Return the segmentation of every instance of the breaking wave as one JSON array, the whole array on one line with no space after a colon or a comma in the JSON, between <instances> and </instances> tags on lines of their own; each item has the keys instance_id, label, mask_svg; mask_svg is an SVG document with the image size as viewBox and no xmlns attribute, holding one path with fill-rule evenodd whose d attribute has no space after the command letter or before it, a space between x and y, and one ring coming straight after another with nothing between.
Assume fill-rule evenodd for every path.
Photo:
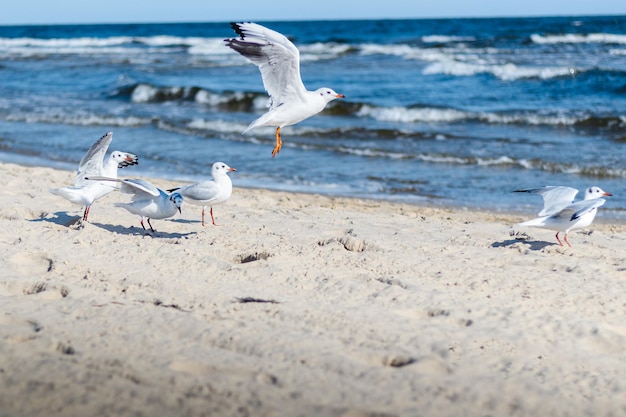
<instances>
[{"instance_id":1,"label":"breaking wave","mask_svg":"<svg viewBox=\"0 0 626 417\"><path fill-rule=\"evenodd\" d=\"M532 34L530 37L531 41L536 44L553 44L568 43L572 44L591 43L596 43L615 44L626 45L626 35L620 34L598 33L593 33L591 34L556 34L550 35Z\"/></svg>"}]
</instances>

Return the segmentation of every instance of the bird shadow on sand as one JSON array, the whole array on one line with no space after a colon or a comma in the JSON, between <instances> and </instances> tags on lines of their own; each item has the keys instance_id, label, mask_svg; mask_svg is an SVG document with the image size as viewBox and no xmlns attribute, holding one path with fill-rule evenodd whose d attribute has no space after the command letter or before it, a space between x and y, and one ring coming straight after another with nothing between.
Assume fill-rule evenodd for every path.
<instances>
[{"instance_id":1,"label":"bird shadow on sand","mask_svg":"<svg viewBox=\"0 0 626 417\"><path fill-rule=\"evenodd\" d=\"M188 224L200 224L201 222L201 220L184 219L176 218L177 219L172 219L168 221L175 223Z\"/></svg>"},{"instance_id":2,"label":"bird shadow on sand","mask_svg":"<svg viewBox=\"0 0 626 417\"><path fill-rule=\"evenodd\" d=\"M47 222L56 224L62 226L70 227L74 227L82 222L82 216L67 215L67 212L56 212L52 213L44 213L38 218L32 219L28 221L35 222Z\"/></svg>"},{"instance_id":3,"label":"bird shadow on sand","mask_svg":"<svg viewBox=\"0 0 626 417\"><path fill-rule=\"evenodd\" d=\"M131 227L117 225L98 223L90 223L91 225L108 231L114 233L126 235L149 236L155 238L161 238L172 239L189 237L198 233L194 231L186 233L170 232L164 232L157 229L153 232L149 230L145 230L136 226L129 226Z\"/></svg>"},{"instance_id":4,"label":"bird shadow on sand","mask_svg":"<svg viewBox=\"0 0 626 417\"><path fill-rule=\"evenodd\" d=\"M522 245L530 250L535 251L541 251L547 247L554 246L559 246L555 243L542 241L537 241L513 239L510 239L499 242L495 242L490 246L494 248L505 247L509 247L515 245Z\"/></svg>"},{"instance_id":5,"label":"bird shadow on sand","mask_svg":"<svg viewBox=\"0 0 626 417\"><path fill-rule=\"evenodd\" d=\"M90 225L114 233L125 235L134 235L149 236L157 238L182 238L197 234L195 231L187 233L178 233L164 232L157 230L154 232L135 226L128 226L108 224L93 222L89 222ZM84 228L86 222L82 221L82 216L77 216L69 215L65 212L56 212L54 213L47 213L39 218L31 219L32 222L48 222L74 229L80 229Z\"/></svg>"}]
</instances>

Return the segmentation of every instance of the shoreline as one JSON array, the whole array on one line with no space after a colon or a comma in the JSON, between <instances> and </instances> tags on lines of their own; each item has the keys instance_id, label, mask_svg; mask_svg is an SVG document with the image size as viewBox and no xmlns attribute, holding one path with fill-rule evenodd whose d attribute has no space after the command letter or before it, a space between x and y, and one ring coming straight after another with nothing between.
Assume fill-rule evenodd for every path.
<instances>
[{"instance_id":1,"label":"shoreline","mask_svg":"<svg viewBox=\"0 0 626 417\"><path fill-rule=\"evenodd\" d=\"M426 209L434 209L482 213L486 215L498 215L523 220L528 220L534 217L543 203L539 197L528 199L529 208L525 210L521 209L494 209L483 207L464 206L460 204L437 204L431 201L419 201L401 198L395 199L358 196L326 194L315 192L284 190L236 185L236 177L233 186L234 193L238 190L251 190L272 193L283 193L296 195L315 196L331 199L342 199L360 201L370 201L375 203L403 205L419 207ZM596 224L609 224L626 225L626 216L617 214L617 210L604 205L600 210L591 227ZM125 171L120 173L120 178L144 178L157 185L162 182L166 187L193 182L185 179L170 179L163 177L155 177L148 174L132 175L123 175L133 173L130 171ZM42 165L34 161L9 162L0 157L0 165L14 165L27 168L40 168L71 173L75 172L75 168L68 169L63 166ZM58 186L67 186L73 184L73 176L69 175L67 183ZM606 203L611 203L609 198ZM508 194L514 194L511 190ZM611 217L611 213L616 214Z\"/></svg>"},{"instance_id":2,"label":"shoreline","mask_svg":"<svg viewBox=\"0 0 626 417\"><path fill-rule=\"evenodd\" d=\"M0 163L5 185L0 213L0 244L6 268L0 282L0 416L179 415L455 416L510 415L522 416L619 415L626 412L626 326L622 321L626 279L626 224L597 220L587 231L570 233L571 248L557 246L552 231L512 227L523 215L423 206L412 204L235 187L230 201L214 208L217 226L200 226L200 207L183 204L183 212L170 220L154 220L155 235L144 235L138 217L112 205L116 201L128 201L128 196L115 192L92 205L89 223L76 222L83 210L47 190L72 183L73 173L56 169ZM164 189L177 183L158 179L153 183Z\"/></svg>"}]
</instances>

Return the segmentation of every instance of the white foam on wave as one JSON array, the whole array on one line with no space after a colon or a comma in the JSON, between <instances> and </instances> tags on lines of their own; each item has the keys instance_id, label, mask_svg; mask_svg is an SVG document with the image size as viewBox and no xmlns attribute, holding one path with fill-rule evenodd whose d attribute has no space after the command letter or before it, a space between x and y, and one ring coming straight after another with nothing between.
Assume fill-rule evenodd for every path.
<instances>
[{"instance_id":1,"label":"white foam on wave","mask_svg":"<svg viewBox=\"0 0 626 417\"><path fill-rule=\"evenodd\" d=\"M450 59L430 64L424 70L424 74L443 74L459 76L470 76L482 73L490 74L504 81L514 81L519 79L530 78L548 79L566 76L570 76L577 71L569 67L528 67L520 66L510 63L497 65L491 64L467 63Z\"/></svg>"},{"instance_id":2,"label":"white foam on wave","mask_svg":"<svg viewBox=\"0 0 626 417\"><path fill-rule=\"evenodd\" d=\"M57 38L45 39L25 37L21 38L0 38L0 49L5 54L29 56L51 54L121 54L132 55L150 53L166 53L187 51L190 55L225 55L229 52L224 46L223 38L183 37L161 35L146 37L115 36L104 38L87 37L69 38Z\"/></svg>"},{"instance_id":3,"label":"white foam on wave","mask_svg":"<svg viewBox=\"0 0 626 417\"><path fill-rule=\"evenodd\" d=\"M521 66L514 63L497 63L496 55L502 52L495 48L483 48L475 49L466 47L444 48L435 49L414 47L407 45L393 45L365 44L360 47L363 54L379 54L399 56L407 59L424 61L428 63L423 70L425 75L443 74L457 76L471 76L483 73L492 75L505 81L514 81L520 79L531 78L548 79L572 75L576 73L575 69L563 66L559 67Z\"/></svg>"},{"instance_id":4,"label":"white foam on wave","mask_svg":"<svg viewBox=\"0 0 626 417\"><path fill-rule=\"evenodd\" d=\"M359 46L361 54L366 55L389 55L402 57L406 59L414 59L428 61L437 61L446 55L439 49L430 49L415 47L405 44L392 45L376 44L363 44Z\"/></svg>"},{"instance_id":5,"label":"white foam on wave","mask_svg":"<svg viewBox=\"0 0 626 417\"><path fill-rule=\"evenodd\" d=\"M244 99L245 95L244 93L240 92L233 93L232 95L228 95L212 93L206 90L201 89L197 93L193 99L198 103L210 106L217 106L227 102L233 99L240 100Z\"/></svg>"},{"instance_id":6,"label":"white foam on wave","mask_svg":"<svg viewBox=\"0 0 626 417\"><path fill-rule=\"evenodd\" d=\"M334 59L349 51L350 46L345 44L316 42L312 44L304 45L299 46L300 56L301 61L312 61Z\"/></svg>"},{"instance_id":7,"label":"white foam on wave","mask_svg":"<svg viewBox=\"0 0 626 417\"><path fill-rule=\"evenodd\" d=\"M478 119L494 124L522 124L537 125L562 126L573 125L581 120L577 117L562 115L563 114L545 115L528 113L514 114L505 114L481 113Z\"/></svg>"},{"instance_id":8,"label":"white foam on wave","mask_svg":"<svg viewBox=\"0 0 626 417\"><path fill-rule=\"evenodd\" d=\"M532 34L530 37L532 42L538 44L579 43L596 43L619 44L626 44L626 35L620 34L598 33L594 33L590 34L568 34L548 35Z\"/></svg>"},{"instance_id":9,"label":"white foam on wave","mask_svg":"<svg viewBox=\"0 0 626 417\"><path fill-rule=\"evenodd\" d=\"M515 163L515 160L507 156L499 156L501 157L491 158L477 158L477 165L482 166L490 166L507 165L511 165Z\"/></svg>"},{"instance_id":10,"label":"white foam on wave","mask_svg":"<svg viewBox=\"0 0 626 417\"><path fill-rule=\"evenodd\" d=\"M357 117L371 117L377 120L391 122L411 123L420 122L453 122L468 119L472 114L454 109L420 108L392 107L386 108L364 105L356 114Z\"/></svg>"},{"instance_id":11,"label":"white foam on wave","mask_svg":"<svg viewBox=\"0 0 626 417\"><path fill-rule=\"evenodd\" d=\"M131 94L131 101L135 103L144 103L154 101L160 96L166 97L173 97L186 98L191 96L191 87L157 87L147 84L138 84L133 90Z\"/></svg>"},{"instance_id":12,"label":"white foam on wave","mask_svg":"<svg viewBox=\"0 0 626 417\"><path fill-rule=\"evenodd\" d=\"M0 48L25 47L63 48L74 47L100 47L113 46L125 44L132 42L133 37L117 36L116 37L100 38L89 37L67 38L54 38L50 39L30 38L26 37L20 38L0 38Z\"/></svg>"},{"instance_id":13,"label":"white foam on wave","mask_svg":"<svg viewBox=\"0 0 626 417\"><path fill-rule=\"evenodd\" d=\"M477 120L492 124L519 124L556 126L571 125L581 121L584 116L577 117L560 114L541 114L525 112L501 114L484 112L478 113L446 108L420 108L390 107L388 108L365 105L355 114L358 117L370 117L379 121L403 123L448 123L461 122L471 120Z\"/></svg>"},{"instance_id":14,"label":"white foam on wave","mask_svg":"<svg viewBox=\"0 0 626 417\"><path fill-rule=\"evenodd\" d=\"M78 48L74 47L44 48L11 48L0 52L0 56L2 55L27 57L51 55L110 55L119 56L123 55L130 56L136 56L140 54L145 54L145 50L138 48L112 47L99 48L93 47L82 47ZM158 51L152 50L151 53L160 52L171 52L171 50L165 51Z\"/></svg>"},{"instance_id":15,"label":"white foam on wave","mask_svg":"<svg viewBox=\"0 0 626 417\"><path fill-rule=\"evenodd\" d=\"M138 117L132 116L126 117L86 114L63 114L61 115L52 112L45 114L12 114L7 116L5 120L15 122L39 123L62 124L81 126L106 126L129 127L134 127L146 125L151 123L152 119Z\"/></svg>"},{"instance_id":16,"label":"white foam on wave","mask_svg":"<svg viewBox=\"0 0 626 417\"><path fill-rule=\"evenodd\" d=\"M230 133L243 130L246 127L240 123L226 122L228 121L220 120L193 119L195 120L190 121L186 126L191 129L206 131L222 132L226 133Z\"/></svg>"},{"instance_id":17,"label":"white foam on wave","mask_svg":"<svg viewBox=\"0 0 626 417\"><path fill-rule=\"evenodd\" d=\"M439 35L429 35L421 37L424 43L441 43L464 42L471 42L476 40L476 37L466 36L461 36Z\"/></svg>"},{"instance_id":18,"label":"white foam on wave","mask_svg":"<svg viewBox=\"0 0 626 417\"><path fill-rule=\"evenodd\" d=\"M404 153L393 152L374 149L372 148L355 148L349 147L341 146L336 149L336 151L347 154L364 157L382 157L390 159L395 159L397 160L410 158L411 155Z\"/></svg>"},{"instance_id":19,"label":"white foam on wave","mask_svg":"<svg viewBox=\"0 0 626 417\"><path fill-rule=\"evenodd\" d=\"M131 97L131 101L137 103L142 103L149 102L155 97L158 92L158 88L147 84L140 84L134 88Z\"/></svg>"}]
</instances>

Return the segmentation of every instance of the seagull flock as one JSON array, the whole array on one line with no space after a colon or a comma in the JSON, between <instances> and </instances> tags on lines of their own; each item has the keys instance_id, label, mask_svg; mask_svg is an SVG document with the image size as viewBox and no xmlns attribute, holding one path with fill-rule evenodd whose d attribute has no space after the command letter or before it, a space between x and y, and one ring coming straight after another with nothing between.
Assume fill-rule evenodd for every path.
<instances>
[{"instance_id":1,"label":"seagull flock","mask_svg":"<svg viewBox=\"0 0 626 417\"><path fill-rule=\"evenodd\" d=\"M212 206L228 201L232 193L232 183L228 173L237 171L223 162L212 163L211 180L176 187L165 191L142 179L118 179L117 169L139 164L137 155L128 152L114 151L106 159L106 152L112 140L112 133L108 132L93 145L80 162L73 186L49 190L54 194L61 196L71 202L85 207L82 220L87 221L92 204L115 190L131 195L131 202L114 204L142 217L140 223L145 231L144 219L154 234L150 219L166 219L180 212L183 201L202 207L201 224L205 227L205 208L210 207L211 224L216 225ZM275 145L271 154L274 159L282 148L281 128L294 125L323 111L329 102L346 96L325 86L314 91L307 90L302 81L300 73L300 54L296 46L284 35L261 25L250 22L231 23L231 27L239 37L224 39L226 46L237 52L259 68L263 85L269 96L268 111L250 123L242 135L255 128L265 126L275 127ZM519 226L537 227L555 231L558 244L564 246L558 234L563 233L563 241L571 247L567 236L570 231L587 227L593 222L598 208L606 203L604 198L613 195L595 186L585 189L583 200L575 201L578 189L562 186L545 186L538 188L519 189L513 191L540 195L545 203L537 218L516 224Z\"/></svg>"}]
</instances>

